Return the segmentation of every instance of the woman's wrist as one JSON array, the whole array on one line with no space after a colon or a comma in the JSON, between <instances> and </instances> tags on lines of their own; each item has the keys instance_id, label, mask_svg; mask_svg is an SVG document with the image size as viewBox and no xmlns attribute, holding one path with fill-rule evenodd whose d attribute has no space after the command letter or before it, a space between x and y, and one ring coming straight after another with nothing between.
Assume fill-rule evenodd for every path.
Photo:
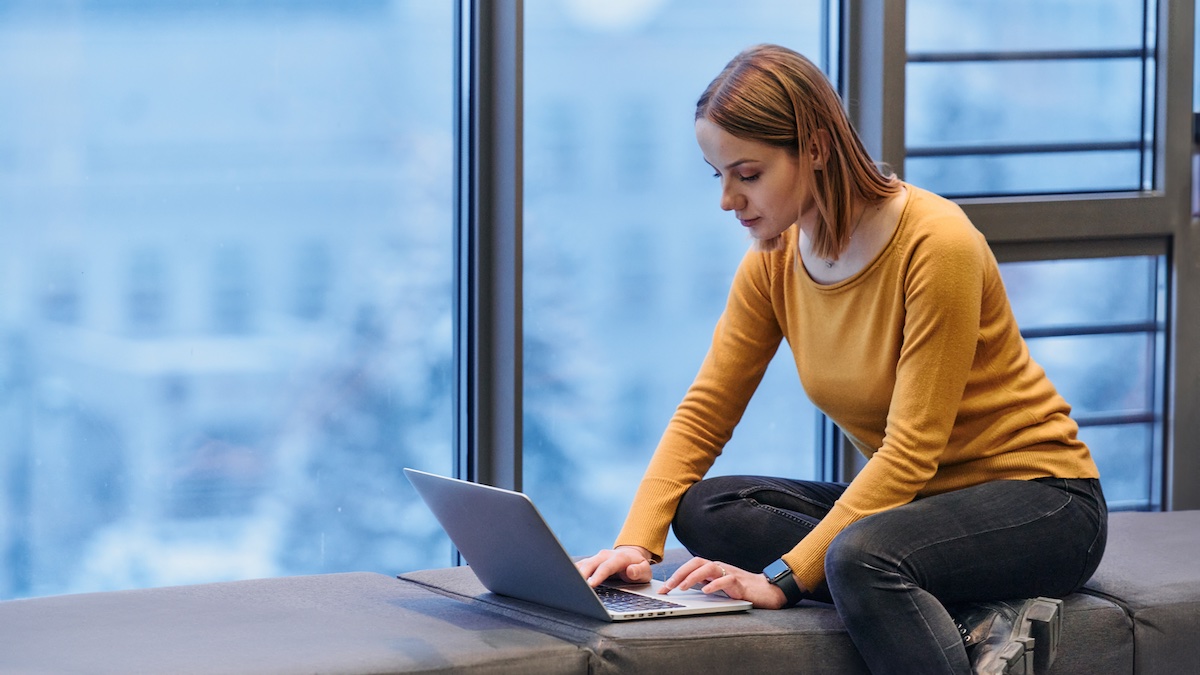
<instances>
[{"instance_id":1,"label":"woman's wrist","mask_svg":"<svg viewBox=\"0 0 1200 675\"><path fill-rule=\"evenodd\" d=\"M779 559L767 566L763 573L772 585L780 589L785 597L784 607L790 607L800 602L805 596L804 591L791 569L783 560Z\"/></svg>"},{"instance_id":2,"label":"woman's wrist","mask_svg":"<svg viewBox=\"0 0 1200 675\"><path fill-rule=\"evenodd\" d=\"M654 555L646 548L636 545L620 545L615 547L617 549L629 549L637 552L648 562L653 562Z\"/></svg>"}]
</instances>

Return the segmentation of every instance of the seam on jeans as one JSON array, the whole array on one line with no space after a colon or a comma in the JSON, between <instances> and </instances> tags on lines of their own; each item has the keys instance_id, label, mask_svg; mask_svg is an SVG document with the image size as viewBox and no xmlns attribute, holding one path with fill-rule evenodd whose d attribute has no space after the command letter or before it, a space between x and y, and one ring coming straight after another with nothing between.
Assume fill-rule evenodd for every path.
<instances>
[{"instance_id":1,"label":"seam on jeans","mask_svg":"<svg viewBox=\"0 0 1200 675\"><path fill-rule=\"evenodd\" d=\"M1070 492L1062 491L1066 493L1067 499L1062 505L1057 508L1022 522L1016 524L984 530L931 542L920 548L911 551L899 560L899 564L907 566L907 561L910 557L931 547L963 539L1019 528L1052 516L1066 509L1072 502L1074 497Z\"/></svg>"},{"instance_id":2,"label":"seam on jeans","mask_svg":"<svg viewBox=\"0 0 1200 675\"><path fill-rule=\"evenodd\" d=\"M917 585L906 581L904 576L895 571L887 570L882 569L864 562L864 566L882 574L894 576L900 580L900 585L906 589L905 596L908 600L916 612L921 618L923 623L932 639L931 641L939 646L938 652L942 657L948 672L953 672L953 667L949 660L943 647L938 643L937 636L921 608L913 601L912 591L917 590L924 591L924 589Z\"/></svg>"},{"instance_id":3,"label":"seam on jeans","mask_svg":"<svg viewBox=\"0 0 1200 675\"><path fill-rule=\"evenodd\" d=\"M775 492L780 493L814 506L827 509L832 509L833 505L817 501L797 492L795 492L770 486L764 486L760 485L743 489L738 492L738 498L747 499L757 504L762 504L752 496L761 492Z\"/></svg>"},{"instance_id":4,"label":"seam on jeans","mask_svg":"<svg viewBox=\"0 0 1200 675\"><path fill-rule=\"evenodd\" d=\"M798 524L805 525L811 530L814 526L812 522L799 517L788 511L762 503L752 498L746 497L746 501L755 507L786 518Z\"/></svg>"},{"instance_id":5,"label":"seam on jeans","mask_svg":"<svg viewBox=\"0 0 1200 675\"><path fill-rule=\"evenodd\" d=\"M1077 590L1081 589L1094 574L1095 570L1088 574L1088 568L1093 566L1093 558L1095 554L1098 542L1100 542L1102 533L1105 537L1105 549L1107 545L1107 523L1108 517L1107 506L1100 496L1096 494L1095 485L1091 484L1089 488L1093 500L1097 506L1099 516L1099 511L1103 510L1103 515L1097 519L1096 531L1092 541L1089 546L1085 557L1083 566L1074 587Z\"/></svg>"}]
</instances>

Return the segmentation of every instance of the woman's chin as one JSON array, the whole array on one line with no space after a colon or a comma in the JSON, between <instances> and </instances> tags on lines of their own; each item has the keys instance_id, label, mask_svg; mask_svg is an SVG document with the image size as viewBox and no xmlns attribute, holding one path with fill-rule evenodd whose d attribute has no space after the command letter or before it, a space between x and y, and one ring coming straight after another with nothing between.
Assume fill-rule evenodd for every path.
<instances>
[{"instance_id":1,"label":"woman's chin","mask_svg":"<svg viewBox=\"0 0 1200 675\"><path fill-rule=\"evenodd\" d=\"M759 252L768 253L780 250L783 246L783 237L781 233L772 237L766 238L762 238L752 235L753 239L753 246L755 250Z\"/></svg>"}]
</instances>

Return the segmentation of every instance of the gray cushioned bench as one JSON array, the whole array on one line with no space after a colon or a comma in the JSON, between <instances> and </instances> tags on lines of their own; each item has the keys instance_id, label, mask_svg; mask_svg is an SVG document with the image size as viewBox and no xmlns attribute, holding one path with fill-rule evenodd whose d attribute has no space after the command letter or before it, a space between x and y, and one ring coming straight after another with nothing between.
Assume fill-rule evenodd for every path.
<instances>
[{"instance_id":1,"label":"gray cushioned bench","mask_svg":"<svg viewBox=\"0 0 1200 675\"><path fill-rule=\"evenodd\" d=\"M395 578L373 573L337 574L69 596L0 602L0 673L599 673L742 672L859 673L866 671L832 607L815 603L784 611L753 611L735 615L609 624L487 593L467 568L417 571ZM1063 638L1055 673L1200 673L1200 511L1112 514L1108 554L1087 589L1066 599ZM656 573L663 576L687 557L674 550Z\"/></svg>"}]
</instances>

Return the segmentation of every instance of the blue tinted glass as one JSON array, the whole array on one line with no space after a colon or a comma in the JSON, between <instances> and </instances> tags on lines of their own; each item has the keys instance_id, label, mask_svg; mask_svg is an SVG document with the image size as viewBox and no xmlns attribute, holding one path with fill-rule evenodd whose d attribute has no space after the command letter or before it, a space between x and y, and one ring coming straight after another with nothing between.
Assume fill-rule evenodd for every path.
<instances>
[{"instance_id":1,"label":"blue tinted glass","mask_svg":"<svg viewBox=\"0 0 1200 675\"><path fill-rule=\"evenodd\" d=\"M693 123L695 101L709 81L741 49L763 41L789 45L821 63L822 2L688 0L612 3L567 0L525 3L525 244L524 485L571 552L585 553L611 544L660 435L702 361L735 269L750 244L733 218L718 208L719 191L696 145ZM789 351L783 349L712 473L761 473L812 477L815 465L815 411L804 396Z\"/></svg>"},{"instance_id":2,"label":"blue tinted glass","mask_svg":"<svg viewBox=\"0 0 1200 675\"><path fill-rule=\"evenodd\" d=\"M1164 345L1162 319L1165 297L1163 268L1166 260L1159 255L1098 259L1058 260L1001 264L1001 269L1014 312L1021 328L1044 336L1028 338L1029 350L1070 405L1080 426L1080 436L1090 447L1100 469L1106 496L1113 508L1154 508L1161 502L1152 481L1162 448ZM1056 331L1085 334L1055 335ZM1105 332L1128 328L1131 332Z\"/></svg>"},{"instance_id":3,"label":"blue tinted glass","mask_svg":"<svg viewBox=\"0 0 1200 675\"><path fill-rule=\"evenodd\" d=\"M913 0L907 4L909 61L906 71L905 141L909 155L904 169L908 180L947 195L995 195L1144 190L1153 187L1153 143L1154 15L1142 0L1037 0L961 2L954 0Z\"/></svg>"},{"instance_id":4,"label":"blue tinted glass","mask_svg":"<svg viewBox=\"0 0 1200 675\"><path fill-rule=\"evenodd\" d=\"M322 0L253 3L125 1L90 3L8 3L0 16L0 239L0 471L0 598L277 575L356 570L390 572L449 563L449 545L400 472L407 465L449 472L452 436L449 390L451 355L452 4L448 3Z\"/></svg>"},{"instance_id":5,"label":"blue tinted glass","mask_svg":"<svg viewBox=\"0 0 1200 675\"><path fill-rule=\"evenodd\" d=\"M943 51L959 52L989 50L1003 51L1061 49L1139 48L1142 44L1144 0L969 0L907 0L907 44L910 52Z\"/></svg>"},{"instance_id":6,"label":"blue tinted glass","mask_svg":"<svg viewBox=\"0 0 1200 675\"><path fill-rule=\"evenodd\" d=\"M1022 329L1039 328L1050 326L1146 322L1155 320L1159 292L1158 269L1165 262L1157 256L1132 256L1100 259L1075 259L1006 263L1001 264L1002 275L1017 320Z\"/></svg>"},{"instance_id":7,"label":"blue tinted glass","mask_svg":"<svg viewBox=\"0 0 1200 675\"><path fill-rule=\"evenodd\" d=\"M1077 415L1152 411L1154 406L1156 375L1156 336L1152 333L1132 333L1128 334L1033 338L1028 341L1031 355L1041 365Z\"/></svg>"},{"instance_id":8,"label":"blue tinted glass","mask_svg":"<svg viewBox=\"0 0 1200 675\"><path fill-rule=\"evenodd\" d=\"M1140 58L1102 60L969 63L913 63L907 68L907 83L910 93L907 99L906 141L910 149L956 145L1025 144L1138 141L1141 127L1141 97L1142 68ZM1129 96L1113 96L1114 90L1134 94Z\"/></svg>"},{"instance_id":9,"label":"blue tinted glass","mask_svg":"<svg viewBox=\"0 0 1200 675\"><path fill-rule=\"evenodd\" d=\"M1159 500L1154 489L1152 479L1155 463L1154 448L1161 445L1160 435L1154 425L1127 424L1121 425L1086 427L1080 429L1079 437L1092 448L1101 476L1101 483L1111 510L1150 510L1158 507Z\"/></svg>"},{"instance_id":10,"label":"blue tinted glass","mask_svg":"<svg viewBox=\"0 0 1200 675\"><path fill-rule=\"evenodd\" d=\"M1095 151L1028 154L909 157L905 163L905 179L916 185L935 186L940 194L951 197L983 196L1001 194L1037 194L1134 190L1139 189L1141 157L1137 151Z\"/></svg>"}]
</instances>

